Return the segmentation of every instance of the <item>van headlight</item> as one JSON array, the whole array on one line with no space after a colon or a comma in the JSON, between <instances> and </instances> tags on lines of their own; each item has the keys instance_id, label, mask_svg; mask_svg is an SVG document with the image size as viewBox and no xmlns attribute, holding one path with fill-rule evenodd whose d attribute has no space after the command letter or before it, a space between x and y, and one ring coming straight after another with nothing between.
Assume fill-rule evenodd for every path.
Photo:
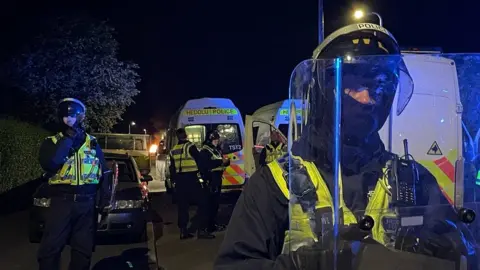
<instances>
[{"instance_id":1,"label":"van headlight","mask_svg":"<svg viewBox=\"0 0 480 270\"><path fill-rule=\"evenodd\" d=\"M115 203L114 209L131 209L142 208L143 206L143 200L117 200Z\"/></svg>"},{"instance_id":2,"label":"van headlight","mask_svg":"<svg viewBox=\"0 0 480 270\"><path fill-rule=\"evenodd\" d=\"M49 207L50 205L50 198L34 198L33 200L33 204L34 206L43 207Z\"/></svg>"}]
</instances>

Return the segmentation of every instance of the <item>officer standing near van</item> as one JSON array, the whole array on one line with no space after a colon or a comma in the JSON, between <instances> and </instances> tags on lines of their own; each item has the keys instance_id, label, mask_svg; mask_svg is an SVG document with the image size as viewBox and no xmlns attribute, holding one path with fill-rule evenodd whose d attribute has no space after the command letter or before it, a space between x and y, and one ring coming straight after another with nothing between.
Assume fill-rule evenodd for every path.
<instances>
[{"instance_id":1,"label":"officer standing near van","mask_svg":"<svg viewBox=\"0 0 480 270\"><path fill-rule=\"evenodd\" d=\"M100 192L99 208L103 209L109 202L111 195L110 184L105 177L109 171L101 149L94 137L85 132L84 123L86 108L84 104L77 99L67 98L60 101L58 108L58 118L60 126L60 132L44 141L40 148L39 162L48 177L48 191L51 202L48 210L44 234L38 252L39 270L59 270L61 253L65 245L70 241L71 253L70 270L90 270L91 257L94 245L95 227L96 218L95 211L97 192Z\"/></svg>"},{"instance_id":2,"label":"officer standing near van","mask_svg":"<svg viewBox=\"0 0 480 270\"><path fill-rule=\"evenodd\" d=\"M283 156L287 152L286 149L286 145L282 142L281 141L281 137L277 130L273 130L275 131L271 131L271 142L264 147L261 152L259 158L259 164L263 166L265 166L269 163Z\"/></svg>"},{"instance_id":3,"label":"officer standing near van","mask_svg":"<svg viewBox=\"0 0 480 270\"><path fill-rule=\"evenodd\" d=\"M176 132L178 143L174 146L170 152L170 167L169 167L171 178L175 186L175 192L177 197L178 215L178 226L180 230L180 239L188 239L195 236L188 231L189 218L189 207L193 200L197 201L198 207L197 214L200 220L199 233L199 238L212 238L204 235L205 227L207 200L203 191L198 177L199 169L201 162L199 151L195 145L187 139L187 134L184 128L179 128Z\"/></svg>"},{"instance_id":4,"label":"officer standing near van","mask_svg":"<svg viewBox=\"0 0 480 270\"><path fill-rule=\"evenodd\" d=\"M211 131L207 132L206 139L202 147L200 153L204 167L202 173L202 177L205 182L206 193L208 197L207 224L207 228L209 232L220 231L224 230L225 226L220 225L216 223L216 219L219 207L223 173L226 167L230 165L230 159L222 157L221 151L219 149L220 135L216 129Z\"/></svg>"}]
</instances>

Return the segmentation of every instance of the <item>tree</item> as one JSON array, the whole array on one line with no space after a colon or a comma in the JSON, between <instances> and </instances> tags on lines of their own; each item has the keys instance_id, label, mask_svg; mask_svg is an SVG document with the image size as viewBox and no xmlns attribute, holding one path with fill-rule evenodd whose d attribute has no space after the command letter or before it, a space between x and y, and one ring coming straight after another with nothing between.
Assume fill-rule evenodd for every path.
<instances>
[{"instance_id":1,"label":"tree","mask_svg":"<svg viewBox=\"0 0 480 270\"><path fill-rule=\"evenodd\" d=\"M91 129L101 132L108 132L116 122L120 120L127 107L133 103L133 97L138 94L137 84L140 80L139 76L136 71L139 67L134 63L121 61L117 58L119 44L114 37L114 29L105 22L86 18L60 17L49 24L45 31L40 34L17 55L13 57L6 67L9 71L8 81L11 87L25 94L26 106L21 109L28 113L31 120L47 123L56 122L56 107L60 99L67 97L73 97L82 100L87 107L87 124Z\"/></svg>"}]
</instances>

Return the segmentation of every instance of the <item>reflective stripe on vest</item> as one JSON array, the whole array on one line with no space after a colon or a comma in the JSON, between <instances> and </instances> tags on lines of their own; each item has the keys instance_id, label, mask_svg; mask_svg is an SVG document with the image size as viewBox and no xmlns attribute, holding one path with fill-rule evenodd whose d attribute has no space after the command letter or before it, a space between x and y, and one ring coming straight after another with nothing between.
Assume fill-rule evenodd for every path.
<instances>
[{"instance_id":1,"label":"reflective stripe on vest","mask_svg":"<svg viewBox=\"0 0 480 270\"><path fill-rule=\"evenodd\" d=\"M171 151L170 152L171 155L174 160L175 168L177 173L189 172L193 172L198 171L198 168L196 163L192 156L190 154L190 147L195 147L193 143L189 142L185 142L187 143L179 144L175 145Z\"/></svg>"},{"instance_id":2,"label":"reflective stripe on vest","mask_svg":"<svg viewBox=\"0 0 480 270\"><path fill-rule=\"evenodd\" d=\"M222 156L216 151L209 146L204 144L202 148L208 151L212 154L211 160L222 160ZM212 172L215 171L223 171L224 169L224 167L222 165L211 170Z\"/></svg>"},{"instance_id":3,"label":"reflective stripe on vest","mask_svg":"<svg viewBox=\"0 0 480 270\"><path fill-rule=\"evenodd\" d=\"M266 150L266 160L265 158L266 163L269 163L279 158L285 154L285 153L284 149L283 151L284 145L283 143L278 143L280 144L276 146L278 147L274 147L272 144L269 144L265 146Z\"/></svg>"},{"instance_id":4,"label":"reflective stripe on vest","mask_svg":"<svg viewBox=\"0 0 480 270\"><path fill-rule=\"evenodd\" d=\"M284 243L282 253L287 253L292 250L295 250L304 245L310 245L318 239L312 230L310 224L310 217L304 212L299 204L291 205L290 220L290 230L285 233ZM391 211L387 210L390 200L389 195L383 187L387 180L383 178L378 181L371 199L364 213L358 213L362 216L367 215L371 216L375 222L372 231L372 235L374 239L383 244L387 243L385 232L379 221L386 217L395 217ZM312 162L303 161L300 157L291 157L298 159L306 169L309 177L316 188L317 199L318 198L315 209L326 208L330 208L333 214L333 200L327 186L317 168ZM268 164L268 166L274 178L276 183L286 198L290 201L290 194L287 183L288 179L284 177L284 170L277 160ZM343 216L343 224L346 225L352 224L357 222L355 215L349 210L341 195L340 200L340 206ZM342 191L342 181L340 181L340 191Z\"/></svg>"},{"instance_id":5,"label":"reflective stripe on vest","mask_svg":"<svg viewBox=\"0 0 480 270\"><path fill-rule=\"evenodd\" d=\"M96 155L96 151L92 145L92 142L96 140L93 136L87 134L85 142L73 156L69 157L57 174L50 178L48 182L50 185L63 184L75 185L94 184L98 184L101 175L100 162ZM63 136L63 134L59 133L58 134L49 138L55 145Z\"/></svg>"}]
</instances>

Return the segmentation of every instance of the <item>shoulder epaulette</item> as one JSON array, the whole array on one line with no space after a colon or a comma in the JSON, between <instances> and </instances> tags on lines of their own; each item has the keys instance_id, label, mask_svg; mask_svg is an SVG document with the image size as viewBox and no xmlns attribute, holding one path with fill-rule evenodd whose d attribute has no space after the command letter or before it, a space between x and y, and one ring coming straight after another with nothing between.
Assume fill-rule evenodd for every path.
<instances>
[{"instance_id":1,"label":"shoulder epaulette","mask_svg":"<svg viewBox=\"0 0 480 270\"><path fill-rule=\"evenodd\" d=\"M60 132L52 136L47 137L46 140L51 139L54 144L63 137L63 134Z\"/></svg>"},{"instance_id":2,"label":"shoulder epaulette","mask_svg":"<svg viewBox=\"0 0 480 270\"><path fill-rule=\"evenodd\" d=\"M54 137L58 140L60 140L63 136L63 134L61 133L57 133Z\"/></svg>"}]
</instances>

